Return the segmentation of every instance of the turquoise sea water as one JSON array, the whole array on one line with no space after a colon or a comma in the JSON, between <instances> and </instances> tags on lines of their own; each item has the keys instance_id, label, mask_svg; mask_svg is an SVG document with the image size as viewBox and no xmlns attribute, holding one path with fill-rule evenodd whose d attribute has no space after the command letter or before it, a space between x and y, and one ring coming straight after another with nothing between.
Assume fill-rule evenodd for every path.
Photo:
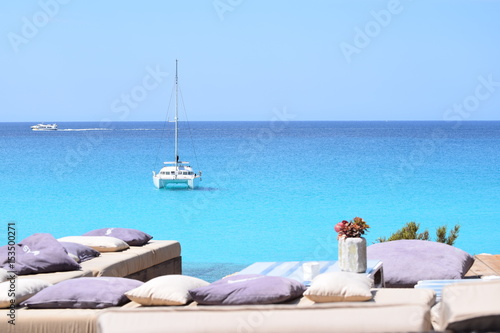
<instances>
[{"instance_id":1,"label":"turquoise sea water","mask_svg":"<svg viewBox=\"0 0 500 333\"><path fill-rule=\"evenodd\" d=\"M369 243L398 229L406 222L415 221L433 234L436 226L461 224L461 231L456 246L470 253L500 253L500 233L497 229L500 218L500 122L190 122L190 131L185 123L181 123L180 158L191 162L196 169L204 171L201 186L195 190L176 189L158 190L152 184L152 170L158 171L163 163L173 159L172 129L161 122L129 122L106 124L77 122L60 124L57 132L33 132L27 123L0 123L0 167L1 217L5 226L0 232L1 246L7 242L7 223L15 220L19 240L36 232L48 232L57 237L81 234L94 228L113 227L137 228L149 233L156 239L175 239L181 242L185 273L213 280L257 261L325 260L337 258L337 245L333 225L341 220L361 216L371 225L367 238Z\"/></svg>"}]
</instances>

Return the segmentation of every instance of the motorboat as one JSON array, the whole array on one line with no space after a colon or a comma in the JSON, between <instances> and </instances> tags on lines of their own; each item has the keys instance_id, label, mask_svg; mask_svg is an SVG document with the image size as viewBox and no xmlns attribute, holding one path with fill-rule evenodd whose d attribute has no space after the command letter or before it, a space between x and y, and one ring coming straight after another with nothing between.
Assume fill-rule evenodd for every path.
<instances>
[{"instance_id":1,"label":"motorboat","mask_svg":"<svg viewBox=\"0 0 500 333\"><path fill-rule=\"evenodd\" d=\"M47 124L42 123L35 125L31 126L31 129L35 131L51 131L56 130L58 129L58 125L54 123L55 124Z\"/></svg>"}]
</instances>

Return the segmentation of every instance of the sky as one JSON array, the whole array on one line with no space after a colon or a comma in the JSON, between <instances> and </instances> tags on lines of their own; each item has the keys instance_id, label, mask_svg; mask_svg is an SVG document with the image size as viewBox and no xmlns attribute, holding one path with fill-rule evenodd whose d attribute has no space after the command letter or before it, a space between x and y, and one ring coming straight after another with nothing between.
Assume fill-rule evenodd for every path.
<instances>
[{"instance_id":1,"label":"sky","mask_svg":"<svg viewBox=\"0 0 500 333\"><path fill-rule=\"evenodd\" d=\"M179 81L182 99L190 121L272 120L278 112L286 113L290 120L500 120L500 0L310 0L154 0L132 1L65 0L2 0L0 4L0 122L115 121L162 121L166 117L174 83L175 59L179 61Z\"/></svg>"}]
</instances>

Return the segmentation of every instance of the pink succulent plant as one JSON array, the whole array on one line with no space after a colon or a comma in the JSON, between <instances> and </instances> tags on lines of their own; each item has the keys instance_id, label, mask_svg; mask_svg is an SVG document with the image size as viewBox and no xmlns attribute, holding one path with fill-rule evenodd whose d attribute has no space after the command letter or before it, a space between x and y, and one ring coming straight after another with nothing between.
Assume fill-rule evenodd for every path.
<instances>
[{"instance_id":1,"label":"pink succulent plant","mask_svg":"<svg viewBox=\"0 0 500 333\"><path fill-rule=\"evenodd\" d=\"M359 217L355 217L354 219L349 222L345 220L338 223L334 226L334 230L338 233L338 238L349 237L360 237L368 231L367 229L370 227L363 219Z\"/></svg>"}]
</instances>

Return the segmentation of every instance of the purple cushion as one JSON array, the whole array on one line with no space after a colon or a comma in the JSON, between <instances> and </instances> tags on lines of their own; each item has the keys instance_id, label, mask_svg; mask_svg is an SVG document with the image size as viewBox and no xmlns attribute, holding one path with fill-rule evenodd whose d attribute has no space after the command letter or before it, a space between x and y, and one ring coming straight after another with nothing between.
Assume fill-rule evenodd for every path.
<instances>
[{"instance_id":1,"label":"purple cushion","mask_svg":"<svg viewBox=\"0 0 500 333\"><path fill-rule=\"evenodd\" d=\"M50 308L68 308L91 309L99 309L114 306L120 306L130 301L123 293L143 285L141 281L126 278L112 277L82 277L63 281L55 285L49 287L41 291L26 301L21 303L21 306L26 306L29 308L45 309Z\"/></svg>"},{"instance_id":2,"label":"purple cushion","mask_svg":"<svg viewBox=\"0 0 500 333\"><path fill-rule=\"evenodd\" d=\"M52 235L45 233L38 233L30 236L15 245L15 263L9 263L7 254L8 246L5 246L0 249L0 267L10 271L14 271L18 275L43 273L52 272L78 270L82 267L69 257L65 249Z\"/></svg>"},{"instance_id":3,"label":"purple cushion","mask_svg":"<svg viewBox=\"0 0 500 333\"><path fill-rule=\"evenodd\" d=\"M109 236L117 238L122 240L131 246L141 246L145 244L154 237L139 230L134 229L122 228L104 228L102 229L98 229L87 232L82 236Z\"/></svg>"},{"instance_id":4,"label":"purple cushion","mask_svg":"<svg viewBox=\"0 0 500 333\"><path fill-rule=\"evenodd\" d=\"M82 244L70 242L60 242L60 244L64 247L68 254L74 255L74 256L78 257L80 262L83 262L99 256L100 256L100 252Z\"/></svg>"},{"instance_id":5,"label":"purple cushion","mask_svg":"<svg viewBox=\"0 0 500 333\"><path fill-rule=\"evenodd\" d=\"M462 279L474 262L474 257L463 251L455 247L438 242L418 240L397 240L370 245L367 249L367 255L369 260L381 260L383 264L384 278L386 287L394 287L411 288L421 280Z\"/></svg>"},{"instance_id":6,"label":"purple cushion","mask_svg":"<svg viewBox=\"0 0 500 333\"><path fill-rule=\"evenodd\" d=\"M211 305L230 305L253 304L271 304L283 302L294 299L301 296L307 287L297 281L282 277L249 274L247 275L236 275L216 281L207 286L190 290L189 292L194 301L200 304Z\"/></svg>"}]
</instances>

